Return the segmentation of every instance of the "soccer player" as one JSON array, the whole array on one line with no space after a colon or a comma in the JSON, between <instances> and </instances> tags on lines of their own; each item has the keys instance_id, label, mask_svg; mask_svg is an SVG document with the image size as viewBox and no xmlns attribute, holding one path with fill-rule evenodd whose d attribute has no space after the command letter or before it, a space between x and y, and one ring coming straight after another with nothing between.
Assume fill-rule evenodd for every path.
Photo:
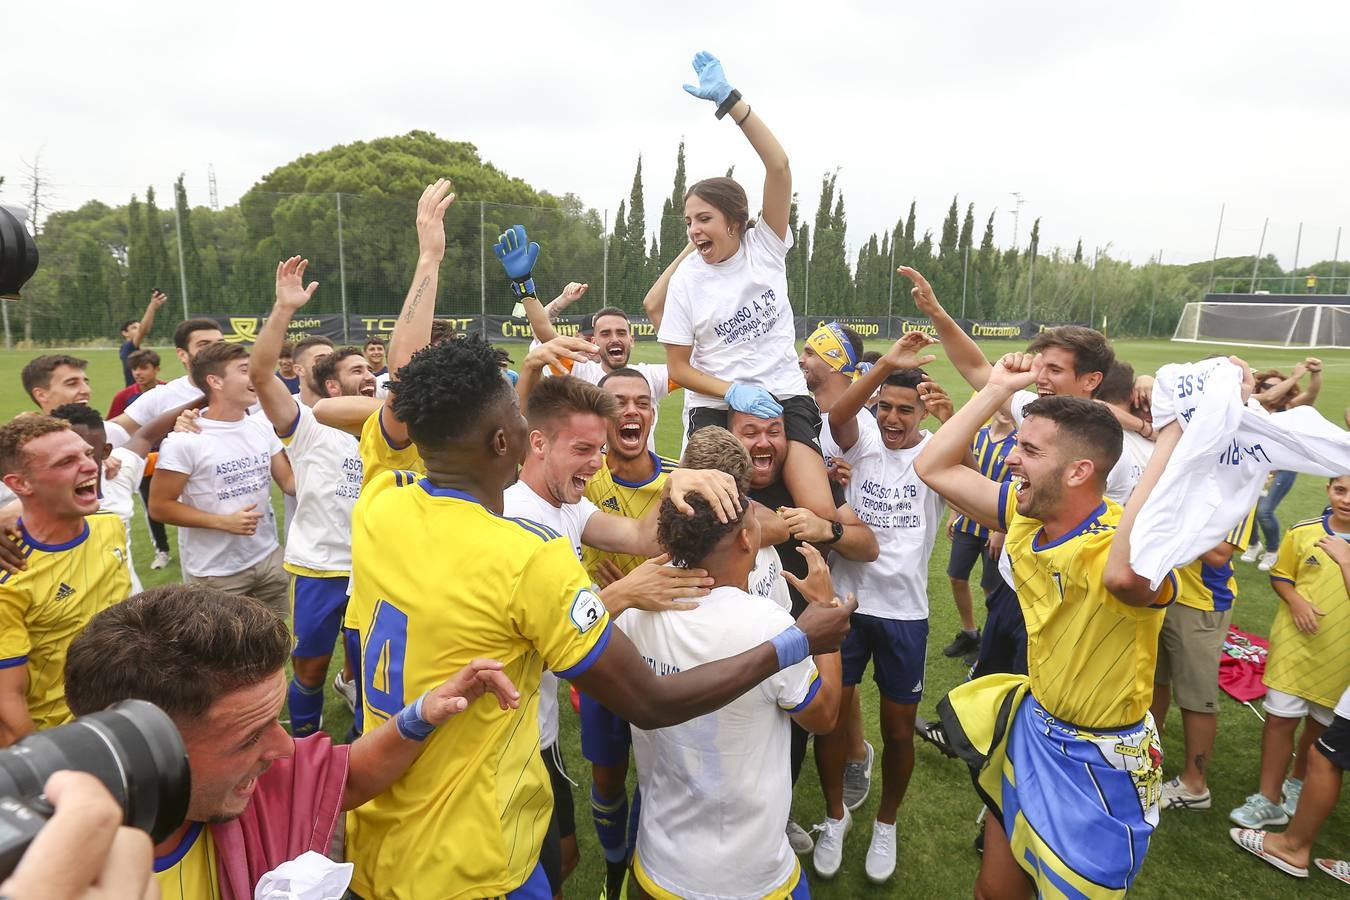
<instances>
[{"instance_id":1,"label":"soccer player","mask_svg":"<svg viewBox=\"0 0 1350 900\"><path fill-rule=\"evenodd\" d=\"M288 325L318 289L318 283L303 284L308 261L294 256L277 265L275 303L256 339L248 364L249 377L266 418L283 444L294 471L296 505L287 534L283 565L290 576L290 602L296 644L292 652L293 675L287 690L292 732L297 738L320 730L324 684L346 607L351 565L351 519L362 481L362 466L357 439L345 432L319 424L305 401L308 396L374 396L375 380L361 351L353 346L334 352L326 338L296 348L297 378L309 382L295 393L271 374ZM335 687L346 695L346 681L340 673Z\"/></svg>"},{"instance_id":2,"label":"soccer player","mask_svg":"<svg viewBox=\"0 0 1350 900\"><path fill-rule=\"evenodd\" d=\"M157 312L168 301L168 296L158 289L153 289L141 320L126 320L119 329L124 342L119 348L119 357L122 363L125 385L130 387L134 382L134 368L130 362L130 356L139 349L152 328Z\"/></svg>"},{"instance_id":3,"label":"soccer player","mask_svg":"<svg viewBox=\"0 0 1350 900\"><path fill-rule=\"evenodd\" d=\"M1350 860L1311 857L1311 850L1318 833L1336 807L1341 791L1344 772L1350 765L1350 686L1336 704L1334 721L1318 738L1315 745L1317 752L1309 756L1305 784L1297 807L1285 832L1279 833L1243 828L1230 828L1230 836L1239 846L1286 873L1300 878L1308 876L1308 862L1313 861L1322 871L1346 884L1350 884Z\"/></svg>"},{"instance_id":4,"label":"soccer player","mask_svg":"<svg viewBox=\"0 0 1350 900\"><path fill-rule=\"evenodd\" d=\"M633 738L643 805L632 869L641 896L806 897L809 891L781 824L788 819L792 798L789 721L818 734L833 728L839 711L840 654L828 652L783 670L727 706L679 725L655 730L635 729ZM791 623L790 615L767 599L748 593L747 586L760 547L759 522L747 500L736 518L724 523L702 497L694 497L695 515L688 516L666 501L660 511L660 543L675 563L707 570L716 585L694 611L677 613L627 612L617 624L657 673L677 672L742 651ZM793 583L812 603L833 604L835 594L821 553L808 545L802 551L811 571L806 580Z\"/></svg>"},{"instance_id":5,"label":"soccer player","mask_svg":"<svg viewBox=\"0 0 1350 900\"><path fill-rule=\"evenodd\" d=\"M178 526L182 571L188 584L203 584L262 600L283 620L289 615L288 589L271 501L271 486L274 479L285 493L294 494L294 474L280 442L264 419L247 414L258 398L249 377L248 351L240 345L214 341L197 352L191 361L191 381L207 390L207 405L196 421L201 433L175 432L164 438L152 480L150 512L161 521ZM153 391L134 406L135 410L148 403Z\"/></svg>"},{"instance_id":6,"label":"soccer player","mask_svg":"<svg viewBox=\"0 0 1350 900\"><path fill-rule=\"evenodd\" d=\"M127 598L131 586L123 528L115 515L97 514L99 471L95 450L64 421L41 415L24 414L0 428L0 469L6 486L23 502L24 512L18 526L20 544L28 566L19 573L0 572L0 746L7 746L35 730L55 727L71 719L61 672L70 641L98 611Z\"/></svg>"},{"instance_id":7,"label":"soccer player","mask_svg":"<svg viewBox=\"0 0 1350 900\"><path fill-rule=\"evenodd\" d=\"M204 318L186 319L177 326L174 333L175 352L185 371L184 375L147 392L134 404L127 407L122 413L110 420L130 434L167 410L198 399L203 395L204 388L194 383L191 374L192 361L203 348L225 340L216 320Z\"/></svg>"},{"instance_id":8,"label":"soccer player","mask_svg":"<svg viewBox=\"0 0 1350 900\"><path fill-rule=\"evenodd\" d=\"M636 371L647 381L653 409L670 393L680 387L670 379L667 364L631 363L630 359L635 340L628 314L618 307L607 306L592 315L590 341L600 348L599 359L578 361L563 357L551 371L555 374L568 374L598 386L607 375L621 369ZM561 294L545 307L531 294L522 295L522 302L536 339L531 348L558 337L551 320L586 294L589 285L573 282L568 284ZM648 449L655 451L654 438L649 431Z\"/></svg>"},{"instance_id":9,"label":"soccer player","mask_svg":"<svg viewBox=\"0 0 1350 900\"><path fill-rule=\"evenodd\" d=\"M1157 590L1128 568L1132 524L1181 433L1175 422L1162 431L1157 452L1124 513L1103 491L1122 450L1121 426L1104 406L1075 396L1045 396L1025 404L1017 448L1008 463L1021 473L1017 486L993 481L962 464L971 440L984 421L1026 387L1044 378L1044 356L1012 353L991 368L979 393L927 442L914 466L925 483L988 528L1006 531L1017 597L1025 615L1029 647L1029 677L979 678L953 690L938 706L943 723L977 776L977 788L989 810L977 898L1029 898L1036 892L1123 897L1142 864L1158 814L1162 758L1148 710L1163 610L1175 597L1175 578L1170 573Z\"/></svg>"},{"instance_id":10,"label":"soccer player","mask_svg":"<svg viewBox=\"0 0 1350 900\"><path fill-rule=\"evenodd\" d=\"M419 259L391 344L390 361L400 380L391 381L389 398L366 427L380 438L361 441L366 480L353 521L353 588L346 623L360 632L365 728L398 714L394 702L436 679L465 654L497 653L527 703L509 715L475 709L429 739L425 754L389 791L352 814L347 853L356 865L352 890L360 895L421 893L478 898L520 890L520 896L548 897L547 877L537 863L552 804L539 748L537 697L542 668L554 669L633 724L650 728L668 726L718 708L781 669L838 645L853 605L807 610L797 621L807 647L791 631L738 656L658 679L610 620L569 543L548 528L501 517L504 492L525 452L529 431L491 345L475 337L428 345L439 265L444 253L443 214L453 200L448 181L427 187L418 205ZM425 478L393 466L394 461L419 462Z\"/></svg>"},{"instance_id":11,"label":"soccer player","mask_svg":"<svg viewBox=\"0 0 1350 900\"><path fill-rule=\"evenodd\" d=\"M21 381L25 392L44 415L48 415L54 408L70 403L88 403L91 396L91 383L86 371L88 364L86 360L63 354L49 354L36 357L26 364L21 373Z\"/></svg>"},{"instance_id":12,"label":"soccer player","mask_svg":"<svg viewBox=\"0 0 1350 900\"><path fill-rule=\"evenodd\" d=\"M119 415L142 394L164 383L159 377L161 359L158 353L151 349L134 350L127 358L127 364L132 372L133 383L119 391L111 401L106 418L113 418Z\"/></svg>"},{"instance_id":13,"label":"soccer player","mask_svg":"<svg viewBox=\"0 0 1350 900\"><path fill-rule=\"evenodd\" d=\"M941 652L948 658L965 657L968 665L973 663L980 647L982 634L974 619L973 601L969 579L977 560L982 560L981 584L986 600L1001 579L997 570L997 560L1003 545L1002 534L988 529L960 513L954 513L947 530L952 545L947 570L953 596L961 621L961 629ZM1000 409L977 433L970 449L979 471L991 480L1000 481L1011 480L1012 474L1005 461L1015 445L1017 429L1010 416Z\"/></svg>"},{"instance_id":14,"label":"soccer player","mask_svg":"<svg viewBox=\"0 0 1350 900\"><path fill-rule=\"evenodd\" d=\"M1181 772L1162 786L1161 805L1163 809L1210 809L1212 800L1207 778L1217 730L1219 693L1218 678L1223 645L1229 629L1238 587L1232 564L1233 555L1245 549L1252 536L1255 520L1254 509L1219 545L1191 563L1176 570L1179 590L1176 601L1166 612L1159 642L1152 714L1162 732L1171 700L1175 700L1182 713L1183 765Z\"/></svg>"},{"instance_id":15,"label":"soccer player","mask_svg":"<svg viewBox=\"0 0 1350 900\"><path fill-rule=\"evenodd\" d=\"M192 782L185 821L155 848L155 874L164 900L251 897L262 875L309 850L327 856L341 813L385 791L414 761L448 719L488 705L513 708L521 699L497 660L475 659L413 700L397 716L348 745L334 745L323 732L293 741L277 721L286 694L284 664L292 642L285 625L256 600L198 586L168 585L147 591L96 616L71 645L64 678L73 710L84 716L133 697L152 702L172 719L186 745ZM474 702L490 692L496 701Z\"/></svg>"},{"instance_id":16,"label":"soccer player","mask_svg":"<svg viewBox=\"0 0 1350 900\"><path fill-rule=\"evenodd\" d=\"M128 551L127 564L132 593L138 593L143 589L134 566L131 522L134 514L134 499L143 474L151 447L169 433L182 409L171 410L154 420L120 447L113 447L108 440L104 421L94 408L86 404L73 403L58 407L52 412L52 417L70 423L72 429L94 449L96 461L99 465L98 481L99 511L117 515L123 525L125 543Z\"/></svg>"},{"instance_id":17,"label":"soccer player","mask_svg":"<svg viewBox=\"0 0 1350 900\"><path fill-rule=\"evenodd\" d=\"M896 818L914 767L914 733L918 702L922 698L928 631L927 567L942 520L943 499L917 477L913 463L932 436L919 425L932 412L941 422L951 417L951 403L919 367L936 358L917 354L931 339L914 332L899 340L831 406L830 434L853 471L848 490L849 501L876 536L880 551L875 563L835 562L832 575L839 590L856 596L860 606L841 652L845 708L849 708L870 659L881 696L882 793L865 862L866 877L874 883L885 883L895 871L897 848ZM817 754L826 806L824 830L816 844L812 863L820 876L833 878L842 863L843 843L853 821L843 799L843 780L848 739L846 727L817 738ZM875 390L880 393L876 420L861 411Z\"/></svg>"},{"instance_id":18,"label":"soccer player","mask_svg":"<svg viewBox=\"0 0 1350 900\"><path fill-rule=\"evenodd\" d=\"M1263 680L1267 689L1264 705L1267 715L1263 729L1259 791L1230 813L1230 819L1239 826L1254 828L1284 824L1297 808L1308 764L1309 746L1334 719L1333 708L1350 680L1350 601L1350 474L1330 479L1327 486L1329 511L1321 517L1298 522L1289 528L1279 546L1278 559L1270 571L1271 586L1281 600L1271 630L1269 654ZM1289 761L1294 749L1294 735L1301 719L1305 729L1293 770L1289 772Z\"/></svg>"}]
</instances>

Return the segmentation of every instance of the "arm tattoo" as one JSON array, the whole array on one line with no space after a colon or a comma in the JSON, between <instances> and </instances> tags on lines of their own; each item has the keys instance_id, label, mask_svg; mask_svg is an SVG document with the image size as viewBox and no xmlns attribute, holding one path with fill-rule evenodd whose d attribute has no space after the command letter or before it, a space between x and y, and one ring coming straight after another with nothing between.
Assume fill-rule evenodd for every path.
<instances>
[{"instance_id":1,"label":"arm tattoo","mask_svg":"<svg viewBox=\"0 0 1350 900\"><path fill-rule=\"evenodd\" d=\"M429 284L430 277L426 275L420 284L419 284L404 316L404 322L411 322L421 301L424 293Z\"/></svg>"}]
</instances>

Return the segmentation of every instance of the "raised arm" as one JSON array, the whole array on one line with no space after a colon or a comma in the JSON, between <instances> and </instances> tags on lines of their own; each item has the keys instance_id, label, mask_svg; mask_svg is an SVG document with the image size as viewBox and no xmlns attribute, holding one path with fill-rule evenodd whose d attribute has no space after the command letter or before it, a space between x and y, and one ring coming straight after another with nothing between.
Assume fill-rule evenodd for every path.
<instances>
[{"instance_id":1,"label":"raised arm","mask_svg":"<svg viewBox=\"0 0 1350 900\"><path fill-rule=\"evenodd\" d=\"M249 364L249 376L263 411L278 435L289 434L299 413L297 401L284 384L274 375L288 326L296 312L310 300L318 287L317 281L304 286L303 279L309 260L294 256L278 264L276 271L276 289L275 302L260 331L251 353Z\"/></svg>"},{"instance_id":2,"label":"raised arm","mask_svg":"<svg viewBox=\"0 0 1350 900\"><path fill-rule=\"evenodd\" d=\"M693 67L700 83L696 86L685 84L684 89L694 96L716 104L718 119L728 115L743 132L765 167L761 220L787 241L792 188L791 174L787 155L775 136L727 81L720 61L705 50L694 56Z\"/></svg>"},{"instance_id":3,"label":"raised arm","mask_svg":"<svg viewBox=\"0 0 1350 900\"><path fill-rule=\"evenodd\" d=\"M135 347L139 348L153 326L157 311L167 302L168 298L166 294L156 288L152 293L139 324L138 332L131 340Z\"/></svg>"},{"instance_id":4,"label":"raised arm","mask_svg":"<svg viewBox=\"0 0 1350 900\"><path fill-rule=\"evenodd\" d=\"M1323 381L1323 365L1321 360L1310 356L1303 363L1310 377L1308 388L1300 391L1289 403L1290 408L1307 405L1313 405L1321 389Z\"/></svg>"},{"instance_id":5,"label":"raised arm","mask_svg":"<svg viewBox=\"0 0 1350 900\"><path fill-rule=\"evenodd\" d=\"M899 266L897 272L910 279L914 284L911 293L917 308L929 318L949 359L961 375L973 389L979 390L985 386L990 375L991 367L978 345L956 322L941 305L927 280L916 270L907 266Z\"/></svg>"},{"instance_id":6,"label":"raised arm","mask_svg":"<svg viewBox=\"0 0 1350 900\"><path fill-rule=\"evenodd\" d=\"M419 246L419 255L412 282L389 342L386 362L391 381L397 381L397 371L408 362L412 355L429 343L434 314L439 268L445 252L444 215L456 196L451 192L452 184L448 179L439 179L424 190L418 204L416 222ZM398 446L406 446L409 440L406 427L392 414L392 392L381 411L381 423L391 442Z\"/></svg>"},{"instance_id":7,"label":"raised arm","mask_svg":"<svg viewBox=\"0 0 1350 900\"><path fill-rule=\"evenodd\" d=\"M680 264L695 250L694 243L687 241L684 247L673 261L665 267L643 299L643 308L654 328L659 329L664 311L665 303L671 277Z\"/></svg>"},{"instance_id":8,"label":"raised arm","mask_svg":"<svg viewBox=\"0 0 1350 900\"><path fill-rule=\"evenodd\" d=\"M547 342L533 348L522 361L516 388L522 413L527 413L529 395L542 376L545 369L564 370L563 361L576 362L598 359L599 348L583 338L559 335Z\"/></svg>"},{"instance_id":9,"label":"raised arm","mask_svg":"<svg viewBox=\"0 0 1350 900\"><path fill-rule=\"evenodd\" d=\"M958 410L928 441L913 465L919 477L953 506L962 510L971 518L995 531L1004 531L1000 507L1001 483L990 480L965 464L970 444L980 427L1018 391L1033 383L1040 370L1040 357L1022 353L1006 354L992 369L987 384L973 399Z\"/></svg>"},{"instance_id":10,"label":"raised arm","mask_svg":"<svg viewBox=\"0 0 1350 900\"><path fill-rule=\"evenodd\" d=\"M870 369L852 383L831 408L829 419L831 435L840 448L846 452L857 443L859 432L856 417L890 374L898 369L919 368L932 362L937 358L930 354L918 355L920 350L936 341L922 332L909 332L896 341Z\"/></svg>"},{"instance_id":11,"label":"raised arm","mask_svg":"<svg viewBox=\"0 0 1350 900\"><path fill-rule=\"evenodd\" d=\"M641 657L628 637L612 625L608 642L592 666L574 679L577 687L632 724L646 730L678 724L724 706L781 669L800 661L809 654L824 654L837 650L848 630L848 618L858 604L851 598L830 605L811 603L792 627L771 641L767 641L737 655L672 674L658 677ZM806 638L799 643L793 629Z\"/></svg>"},{"instance_id":12,"label":"raised arm","mask_svg":"<svg viewBox=\"0 0 1350 900\"><path fill-rule=\"evenodd\" d=\"M148 422L129 438L125 446L131 452L145 459L153 448L161 442L175 428L175 424L182 413L190 409L200 409L207 404L206 396L202 396L181 406L168 410Z\"/></svg>"},{"instance_id":13,"label":"raised arm","mask_svg":"<svg viewBox=\"0 0 1350 900\"><path fill-rule=\"evenodd\" d=\"M1182 434L1180 423L1174 420L1158 432L1154 450L1124 509L1112 540L1103 576L1103 584L1118 600L1133 606L1149 606L1155 604L1162 588L1154 591L1148 579L1135 573L1129 566L1130 544L1134 523L1161 476Z\"/></svg>"},{"instance_id":14,"label":"raised arm","mask_svg":"<svg viewBox=\"0 0 1350 900\"><path fill-rule=\"evenodd\" d=\"M533 293L522 298L522 304L536 341L541 344L546 343L559 336L552 323L555 318L562 315L570 305L583 297L589 288L587 283L570 282L557 297L544 307Z\"/></svg>"}]
</instances>

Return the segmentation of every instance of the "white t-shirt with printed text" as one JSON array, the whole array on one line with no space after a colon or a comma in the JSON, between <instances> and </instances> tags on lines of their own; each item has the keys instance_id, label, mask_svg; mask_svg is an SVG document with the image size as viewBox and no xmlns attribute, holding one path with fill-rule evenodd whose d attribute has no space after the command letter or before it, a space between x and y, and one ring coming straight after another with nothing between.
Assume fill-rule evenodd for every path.
<instances>
[{"instance_id":1,"label":"white t-shirt with printed text","mask_svg":"<svg viewBox=\"0 0 1350 900\"><path fill-rule=\"evenodd\" d=\"M590 517L601 510L584 496L578 503L555 506L548 500L540 496L525 482L517 481L503 493L503 515L510 518L524 518L552 529L570 540L579 562L581 557L581 536ZM551 671L545 670L541 678L539 692L539 724L541 735L540 749L549 747L557 741L559 728L557 690L559 681Z\"/></svg>"},{"instance_id":2,"label":"white t-shirt with printed text","mask_svg":"<svg viewBox=\"0 0 1350 900\"><path fill-rule=\"evenodd\" d=\"M725 381L751 383L767 390L780 400L809 394L797 363L795 321L788 295L785 258L793 243L790 231L785 242L768 226L763 224L747 229L736 254L721 263L707 263L697 253L686 258L671 277L658 339L661 343L692 347L690 362L695 369ZM726 400L686 390L686 401L689 406L727 409Z\"/></svg>"},{"instance_id":3,"label":"white t-shirt with printed text","mask_svg":"<svg viewBox=\"0 0 1350 900\"><path fill-rule=\"evenodd\" d=\"M819 680L814 661L809 658L775 674L723 708L676 726L650 731L631 729L643 806L637 841L637 858L648 877L671 894L692 898L758 898L787 882L798 864L784 834L792 799L790 768L790 713L810 703ZM792 616L766 599L723 585L699 600L695 611L653 613L630 609L616 621L657 675L664 675L737 654L768 640L792 624Z\"/></svg>"},{"instance_id":4,"label":"white t-shirt with printed text","mask_svg":"<svg viewBox=\"0 0 1350 900\"><path fill-rule=\"evenodd\" d=\"M761 547L756 556L754 567L749 576L748 585L750 594L769 599L785 611L790 612L792 603L787 581L783 576L783 569L780 556L774 547Z\"/></svg>"},{"instance_id":5,"label":"white t-shirt with printed text","mask_svg":"<svg viewBox=\"0 0 1350 900\"><path fill-rule=\"evenodd\" d=\"M357 437L319 423L311 410L296 399L297 416L292 433L281 438L295 473L296 507L289 519L284 560L288 565L321 572L348 574L351 568L351 516L362 484L363 468Z\"/></svg>"},{"instance_id":6,"label":"white t-shirt with printed text","mask_svg":"<svg viewBox=\"0 0 1350 900\"><path fill-rule=\"evenodd\" d=\"M183 574L196 577L233 575L260 562L278 547L277 530L271 502L271 459L284 448L266 419L252 415L230 423L201 416L197 421L201 433L174 432L164 437L156 468L189 476L179 500L189 506L212 513L227 514L252 506L262 514L253 535L239 535L211 528L180 527L178 533Z\"/></svg>"},{"instance_id":7,"label":"white t-shirt with printed text","mask_svg":"<svg viewBox=\"0 0 1350 900\"><path fill-rule=\"evenodd\" d=\"M134 566L132 547L132 522L135 512L135 501L147 462L144 458L120 445L110 452L110 459L116 459L120 465L116 478L109 478L105 469L101 488L100 511L116 514L123 522L127 552L127 561L131 582L131 591L133 595L142 591L142 585Z\"/></svg>"},{"instance_id":8,"label":"white t-shirt with printed text","mask_svg":"<svg viewBox=\"0 0 1350 900\"><path fill-rule=\"evenodd\" d=\"M914 472L914 462L932 435L922 430L920 441L912 448L894 451L884 446L878 425L861 421L857 442L842 455L853 469L846 493L851 507L876 536L880 554L874 562L859 562L837 557L830 568L837 595L855 594L859 613L892 620L923 620L929 617L928 566L938 532L943 528L944 501Z\"/></svg>"}]
</instances>

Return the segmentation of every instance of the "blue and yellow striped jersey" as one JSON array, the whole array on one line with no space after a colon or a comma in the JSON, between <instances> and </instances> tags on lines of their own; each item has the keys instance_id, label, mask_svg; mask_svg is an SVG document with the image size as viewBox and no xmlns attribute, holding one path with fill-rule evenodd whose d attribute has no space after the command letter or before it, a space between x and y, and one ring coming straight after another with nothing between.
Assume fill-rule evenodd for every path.
<instances>
[{"instance_id":1,"label":"blue and yellow striped jersey","mask_svg":"<svg viewBox=\"0 0 1350 900\"><path fill-rule=\"evenodd\" d=\"M979 430L972 442L972 452L980 472L986 477L997 482L1007 481L1012 478L1006 462L1007 457L1016 445L1017 429L1001 440L996 440L991 437L991 425L986 425ZM986 538L988 534L988 529L963 515L958 515L954 522L954 530Z\"/></svg>"},{"instance_id":2,"label":"blue and yellow striped jersey","mask_svg":"<svg viewBox=\"0 0 1350 900\"><path fill-rule=\"evenodd\" d=\"M217 855L210 829L200 822L193 822L177 847L165 856L156 858L154 862L154 876L160 888L161 900L218 900L221 896L217 868Z\"/></svg>"},{"instance_id":3,"label":"blue and yellow striped jersey","mask_svg":"<svg viewBox=\"0 0 1350 900\"><path fill-rule=\"evenodd\" d=\"M419 759L384 793L348 815L347 852L355 867L352 891L366 897L480 898L504 894L522 885L536 865L553 808L549 778L539 753L539 682L545 666L565 678L583 673L602 653L610 637L608 615L567 540L540 524L497 516L467 493L439 487L409 471L378 472L364 487L354 512L352 536L353 583L345 624L359 633L365 728L377 726L478 657L499 659L521 695L520 709L502 711L491 697L478 701L437 729L427 740Z\"/></svg>"},{"instance_id":4,"label":"blue and yellow striped jersey","mask_svg":"<svg viewBox=\"0 0 1350 900\"><path fill-rule=\"evenodd\" d=\"M639 520L659 503L668 474L678 467L678 462L649 451L654 467L654 474L648 480L638 483L627 482L613 475L607 464L603 465L587 485L584 496L605 512ZM626 575L644 561L644 557L600 551L583 545L582 565L592 576L602 560L609 559Z\"/></svg>"},{"instance_id":5,"label":"blue and yellow striped jersey","mask_svg":"<svg viewBox=\"0 0 1350 900\"><path fill-rule=\"evenodd\" d=\"M359 440L359 452L364 466L362 489L379 473L391 469L410 470L420 475L425 474L425 465L415 445L410 442L406 447L399 449L392 446L384 430L380 416L382 410L378 409L364 423Z\"/></svg>"},{"instance_id":6,"label":"blue and yellow striped jersey","mask_svg":"<svg viewBox=\"0 0 1350 900\"><path fill-rule=\"evenodd\" d=\"M1341 568L1318 544L1321 539L1335 534L1329 525L1329 515L1298 522L1289 528L1279 546L1277 560L1269 573L1271 580L1291 583L1298 594L1321 611L1316 634L1308 634L1298 629L1285 601L1278 604L1271 630L1269 654L1263 680L1267 686L1327 707L1334 707L1350 680L1350 598Z\"/></svg>"},{"instance_id":7,"label":"blue and yellow striped jersey","mask_svg":"<svg viewBox=\"0 0 1350 900\"><path fill-rule=\"evenodd\" d=\"M20 519L21 550L27 560L27 569L16 574L0 573L0 667L27 666L27 710L37 730L55 727L72 719L64 694L64 664L69 643L100 610L126 599L131 589L123 524L116 514L98 513L87 516L80 536L62 544L44 544L31 537Z\"/></svg>"},{"instance_id":8,"label":"blue and yellow striped jersey","mask_svg":"<svg viewBox=\"0 0 1350 900\"><path fill-rule=\"evenodd\" d=\"M1178 603L1198 610L1222 612L1231 609L1238 593L1238 586L1231 559L1223 565L1214 567L1198 559L1175 570L1178 578ZM1251 539L1255 522L1255 508L1225 537L1225 542L1236 548L1235 553L1240 553L1246 549Z\"/></svg>"},{"instance_id":9,"label":"blue and yellow striped jersey","mask_svg":"<svg viewBox=\"0 0 1350 900\"><path fill-rule=\"evenodd\" d=\"M1015 493L1010 483L1004 483L1000 497L1000 523L1007 531L1006 546L1012 561L1013 582L1026 622L1028 645L1028 672L1032 694L1050 713L1066 722L1090 729L1116 728L1139 722L1149 707L1152 697L1158 638L1163 622L1162 610L1176 598L1176 573L1169 573L1154 607L1137 607L1122 602L1107 591L1103 583L1106 561L1122 510L1115 502L1105 498L1094 513L1072 530L1053 541L1044 540L1041 521L1017 513Z\"/></svg>"}]
</instances>

